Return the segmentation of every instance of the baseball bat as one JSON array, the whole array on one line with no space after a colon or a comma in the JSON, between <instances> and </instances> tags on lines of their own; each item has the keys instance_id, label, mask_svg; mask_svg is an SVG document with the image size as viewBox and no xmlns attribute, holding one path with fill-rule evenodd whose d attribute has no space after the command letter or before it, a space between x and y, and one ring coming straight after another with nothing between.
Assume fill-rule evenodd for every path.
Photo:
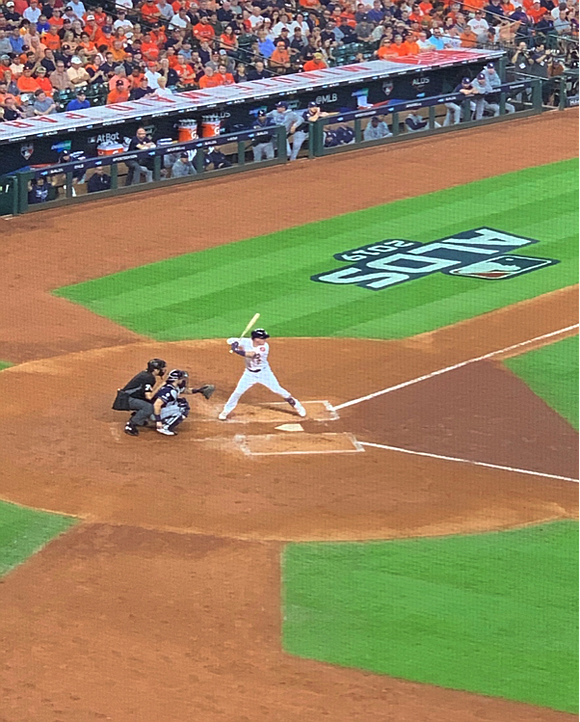
<instances>
[{"instance_id":1,"label":"baseball bat","mask_svg":"<svg viewBox=\"0 0 580 722\"><path fill-rule=\"evenodd\" d=\"M239 341L245 336L252 327L256 323L260 316L260 313L256 313L249 322L242 332L238 340ZM232 349L229 353L233 353Z\"/></svg>"}]
</instances>

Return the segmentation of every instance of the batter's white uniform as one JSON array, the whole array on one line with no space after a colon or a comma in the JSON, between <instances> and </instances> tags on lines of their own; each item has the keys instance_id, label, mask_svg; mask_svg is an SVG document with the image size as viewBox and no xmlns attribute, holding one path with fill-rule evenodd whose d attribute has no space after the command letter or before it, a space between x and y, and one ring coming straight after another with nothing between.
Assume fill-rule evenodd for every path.
<instances>
[{"instance_id":1,"label":"batter's white uniform","mask_svg":"<svg viewBox=\"0 0 580 722\"><path fill-rule=\"evenodd\" d=\"M242 395L255 384L261 384L290 402L301 416L306 416L305 408L287 390L282 387L273 373L268 362L269 344L264 340L256 347L252 340L244 338L239 341L239 348L247 352L252 351L256 354L251 357L244 357L246 368L239 381L234 391L226 403L220 417L224 417L233 411ZM239 340L231 337L227 342L231 344Z\"/></svg>"}]
</instances>

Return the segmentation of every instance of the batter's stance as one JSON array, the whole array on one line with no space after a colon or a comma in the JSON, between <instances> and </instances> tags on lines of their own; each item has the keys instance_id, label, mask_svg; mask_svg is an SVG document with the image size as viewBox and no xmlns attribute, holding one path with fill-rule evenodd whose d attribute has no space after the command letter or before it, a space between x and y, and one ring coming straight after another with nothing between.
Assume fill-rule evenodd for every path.
<instances>
[{"instance_id":1,"label":"batter's stance","mask_svg":"<svg viewBox=\"0 0 580 722\"><path fill-rule=\"evenodd\" d=\"M263 329L255 329L251 334L251 339L239 339L231 338L227 340L233 352L244 357L246 368L233 392L218 417L224 422L236 406L241 396L255 384L261 384L282 397L295 409L300 417L306 417L306 411L300 402L282 387L273 373L268 362L269 345L266 341L270 335Z\"/></svg>"}]
</instances>

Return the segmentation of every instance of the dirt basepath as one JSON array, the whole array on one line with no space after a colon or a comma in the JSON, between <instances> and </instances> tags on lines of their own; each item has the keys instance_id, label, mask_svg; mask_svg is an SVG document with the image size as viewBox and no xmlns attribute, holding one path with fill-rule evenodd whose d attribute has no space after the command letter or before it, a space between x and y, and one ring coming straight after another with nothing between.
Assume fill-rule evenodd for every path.
<instances>
[{"instance_id":1,"label":"dirt basepath","mask_svg":"<svg viewBox=\"0 0 580 722\"><path fill-rule=\"evenodd\" d=\"M281 650L279 545L198 537L96 525L83 527L65 536L9 576L3 585L0 633L4 647L1 676L2 722L93 722L97 720L175 722L297 722L507 722L572 722L574 716L513 702L423 685L292 657ZM43 593L30 596L31 586Z\"/></svg>"},{"instance_id":2,"label":"dirt basepath","mask_svg":"<svg viewBox=\"0 0 580 722\"><path fill-rule=\"evenodd\" d=\"M47 291L161 259L329 218L335 215L426 193L535 165L577 157L578 111L571 110L438 137L419 139L395 145L292 164L288 166L127 197L39 213L4 221L0 249L0 284L5 291L0 322L0 359L20 361L137 340L136 335L67 301L50 296Z\"/></svg>"},{"instance_id":3,"label":"dirt basepath","mask_svg":"<svg viewBox=\"0 0 580 722\"><path fill-rule=\"evenodd\" d=\"M569 482L463 466L376 449L328 459L328 464L282 464L274 457L251 459L227 458L219 444L195 453L196 434L234 436L234 431L212 431L220 422L198 417L220 403L237 375L215 342L204 342L215 355L215 374L220 388L213 406L193 408L199 419L175 440L125 437L110 409L110 390L94 383L106 370L114 378L142 360L148 343L114 324L49 293L54 288L172 256L511 171L576 156L578 112L568 112L350 154L153 193L1 221L0 270L4 304L0 316L0 360L25 361L68 354L0 373L7 420L0 494L39 507L68 510L109 524L87 524L58 540L3 580L0 632L5 652L0 674L0 722L93 722L97 720L180 722L191 719L207 722L370 722L572 722L573 716L500 700L401 681L287 656L281 648L279 543L258 538L370 538L473 531L572 516L577 506L576 487ZM526 408L549 426L553 446L543 458L529 424L510 428L509 444L492 447L493 409L500 415L527 390L491 363L480 370L489 381L473 398L468 391L481 378L466 372L457 385L414 386L372 408L350 407L336 424L369 440L396 440L413 448L436 452L438 448L560 473L573 472L571 430L535 397L525 399ZM282 378L311 397L337 403L575 322L576 292L567 290L404 342L359 342L349 354L336 355L327 340L317 339L325 374L292 368L287 354L300 339L280 340L276 364ZM195 367L196 344L171 346L175 361ZM13 380L30 394L34 411L13 403ZM461 401L464 421L460 439L452 408ZM408 404L431 404L431 413L414 416ZM206 535L168 533L158 527L204 531ZM476 401L478 411L471 425L464 422ZM268 399L257 395L246 399L251 404ZM499 383L503 399L491 397ZM345 381L338 398L336 378ZM456 433L463 446L451 446Z\"/></svg>"}]
</instances>

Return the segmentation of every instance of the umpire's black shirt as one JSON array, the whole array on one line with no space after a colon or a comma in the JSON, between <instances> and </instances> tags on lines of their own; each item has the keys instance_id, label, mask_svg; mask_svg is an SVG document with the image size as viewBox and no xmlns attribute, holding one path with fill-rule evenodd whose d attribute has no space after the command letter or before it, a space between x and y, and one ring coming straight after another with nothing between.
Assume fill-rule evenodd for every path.
<instances>
[{"instance_id":1,"label":"umpire's black shirt","mask_svg":"<svg viewBox=\"0 0 580 722\"><path fill-rule=\"evenodd\" d=\"M153 374L147 371L142 371L130 380L122 389L124 391L133 398L146 400L145 392L151 390L155 384L155 378Z\"/></svg>"}]
</instances>

